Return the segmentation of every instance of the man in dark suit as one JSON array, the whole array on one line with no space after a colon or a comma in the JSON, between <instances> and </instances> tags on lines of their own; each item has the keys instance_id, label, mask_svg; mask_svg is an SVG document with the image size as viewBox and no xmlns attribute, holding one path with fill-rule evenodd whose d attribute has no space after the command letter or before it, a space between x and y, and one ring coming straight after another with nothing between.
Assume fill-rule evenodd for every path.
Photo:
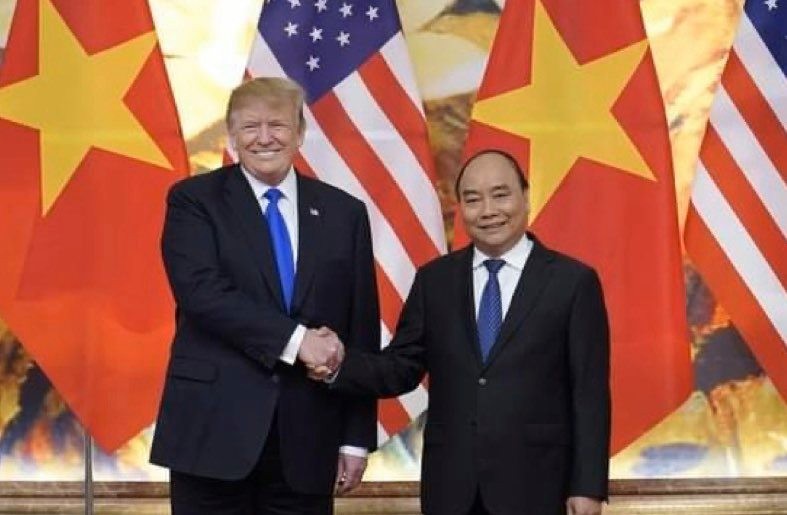
<instances>
[{"instance_id":1,"label":"man in dark suit","mask_svg":"<svg viewBox=\"0 0 787 515\"><path fill-rule=\"evenodd\" d=\"M413 389L429 372L429 409L424 435L422 482L422 510L429 515L489 514L500 515L597 515L607 494L610 419L608 325L601 287L596 273L587 265L548 249L525 230L528 213L527 184L515 160L500 151L484 151L470 160L457 179L457 198L473 245L432 261L418 271L391 344L380 355L349 350L332 388L354 395L394 396ZM324 375L314 370L314 379Z\"/></svg>"},{"instance_id":2,"label":"man in dark suit","mask_svg":"<svg viewBox=\"0 0 787 515\"><path fill-rule=\"evenodd\" d=\"M294 171L292 161L304 137L303 90L287 79L258 78L241 85L231 95L226 116L231 144L241 163L176 183L170 192L162 241L163 260L177 305L177 326L152 448L151 462L169 467L173 515L251 514L332 514L332 491L344 492L358 485L366 464L366 452L375 448L376 414L374 399L349 399L330 391L326 385L307 380L307 370L321 365L334 370L341 360L341 343L333 336L320 336L314 328L328 325L349 348L375 349L379 343L379 318L369 223L364 205L344 192Z\"/></svg>"}]
</instances>

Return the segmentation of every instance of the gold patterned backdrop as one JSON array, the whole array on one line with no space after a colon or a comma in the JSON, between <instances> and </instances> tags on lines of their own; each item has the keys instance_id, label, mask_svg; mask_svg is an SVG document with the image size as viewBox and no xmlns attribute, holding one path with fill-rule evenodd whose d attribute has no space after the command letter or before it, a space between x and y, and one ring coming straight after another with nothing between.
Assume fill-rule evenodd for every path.
<instances>
[{"instance_id":1,"label":"gold patterned backdrop","mask_svg":"<svg viewBox=\"0 0 787 515\"><path fill-rule=\"evenodd\" d=\"M753 476L787 475L787 407L688 262L685 271L696 389L683 406L611 460L614 478ZM229 90L241 80L262 0L150 0L194 174L219 166L225 137L221 120ZM471 102L480 81L504 0L397 0L429 126L429 134L438 169L438 186L449 240L455 203L451 191L458 164ZM693 169L715 87L733 37L742 4L740 0L640 0L640 4L661 84L673 149L681 226L685 214ZM62 480L82 478L84 434L66 406L8 328L0 320L0 479ZM414 480L418 478L422 419L371 457L367 480ZM94 465L98 480L164 480L166 471L146 464L151 432L146 430L113 455L97 454ZM16 0L0 0L0 57L5 44Z\"/></svg>"}]
</instances>

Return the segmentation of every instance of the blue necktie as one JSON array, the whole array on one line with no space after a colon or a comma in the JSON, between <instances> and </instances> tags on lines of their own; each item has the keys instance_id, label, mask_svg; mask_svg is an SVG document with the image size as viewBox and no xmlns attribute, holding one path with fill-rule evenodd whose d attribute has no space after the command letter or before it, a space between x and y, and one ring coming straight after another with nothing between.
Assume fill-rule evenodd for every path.
<instances>
[{"instance_id":1,"label":"blue necktie","mask_svg":"<svg viewBox=\"0 0 787 515\"><path fill-rule=\"evenodd\" d=\"M290 309L293 295L295 274L292 247L286 225L278 206L278 202L282 197L281 191L275 188L271 188L264 195L269 202L265 214L274 252L285 305L288 313Z\"/></svg>"},{"instance_id":2,"label":"blue necktie","mask_svg":"<svg viewBox=\"0 0 787 515\"><path fill-rule=\"evenodd\" d=\"M502 308L500 286L497 274L506 261L499 259L489 259L483 262L488 271L489 276L481 296L477 323L480 348L483 360L486 361L490 351L496 340L502 324Z\"/></svg>"}]
</instances>

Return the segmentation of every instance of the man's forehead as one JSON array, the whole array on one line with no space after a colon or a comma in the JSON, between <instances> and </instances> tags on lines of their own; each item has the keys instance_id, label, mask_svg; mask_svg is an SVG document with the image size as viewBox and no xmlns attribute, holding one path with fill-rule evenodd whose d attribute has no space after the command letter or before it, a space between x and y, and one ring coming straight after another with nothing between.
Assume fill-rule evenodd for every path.
<instances>
[{"instance_id":1,"label":"man's forehead","mask_svg":"<svg viewBox=\"0 0 787 515\"><path fill-rule=\"evenodd\" d=\"M462 181L463 183L460 188L462 192L478 191L483 190L506 189L511 189L511 183L506 181L496 180L493 182L483 182L468 180L470 181Z\"/></svg>"},{"instance_id":2,"label":"man's forehead","mask_svg":"<svg viewBox=\"0 0 787 515\"><path fill-rule=\"evenodd\" d=\"M489 183L493 183L503 185L508 185L512 181L517 182L517 171L506 161L497 161L485 163L475 161L470 163L464 173L461 182L463 188L465 184L472 184L483 183L488 187Z\"/></svg>"},{"instance_id":3,"label":"man's forehead","mask_svg":"<svg viewBox=\"0 0 787 515\"><path fill-rule=\"evenodd\" d=\"M284 119L291 118L292 114L285 110L270 110L246 109L242 108L232 112L232 117L239 119Z\"/></svg>"},{"instance_id":4,"label":"man's forehead","mask_svg":"<svg viewBox=\"0 0 787 515\"><path fill-rule=\"evenodd\" d=\"M229 121L230 125L236 124L241 122L260 121L288 121L295 120L297 117L294 107L286 104L277 105L273 105L263 102L245 102L236 106L229 114Z\"/></svg>"}]
</instances>

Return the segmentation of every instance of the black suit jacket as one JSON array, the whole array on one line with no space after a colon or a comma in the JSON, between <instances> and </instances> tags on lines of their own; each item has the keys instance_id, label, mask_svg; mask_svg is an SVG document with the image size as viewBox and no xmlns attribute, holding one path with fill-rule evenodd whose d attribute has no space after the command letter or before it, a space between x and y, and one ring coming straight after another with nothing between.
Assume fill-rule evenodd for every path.
<instances>
[{"instance_id":1,"label":"black suit jacket","mask_svg":"<svg viewBox=\"0 0 787 515\"><path fill-rule=\"evenodd\" d=\"M548 249L536 241L518 283L498 338L487 361L483 364L478 345L472 289L472 246L436 259L418 271L391 344L379 355L350 352L333 387L346 393L389 397L410 390L429 372L429 408L424 436L422 480L422 508L426 514L454 515L467 512L479 487L486 505L494 514L533 515L565 514L565 499L573 494L605 499L607 492L608 454L610 421L608 325L600 283L593 269Z\"/></svg>"},{"instance_id":2,"label":"black suit jacket","mask_svg":"<svg viewBox=\"0 0 787 515\"><path fill-rule=\"evenodd\" d=\"M291 366L278 359L298 323L311 327L328 326L338 333L347 348L376 349L379 344L379 316L369 224L364 204L344 192L313 179L297 175L299 231L298 261L291 314L286 314L267 226L257 200L238 166L231 166L181 181L170 190L162 244L164 263L177 305L176 330L151 452L151 462L188 474L230 480L246 477L256 463L277 412L282 462L287 483L302 493L327 494L333 490L339 445L347 444L374 449L376 442L376 412L374 400L348 399L331 392L325 385L309 380L301 363Z\"/></svg>"}]
</instances>

